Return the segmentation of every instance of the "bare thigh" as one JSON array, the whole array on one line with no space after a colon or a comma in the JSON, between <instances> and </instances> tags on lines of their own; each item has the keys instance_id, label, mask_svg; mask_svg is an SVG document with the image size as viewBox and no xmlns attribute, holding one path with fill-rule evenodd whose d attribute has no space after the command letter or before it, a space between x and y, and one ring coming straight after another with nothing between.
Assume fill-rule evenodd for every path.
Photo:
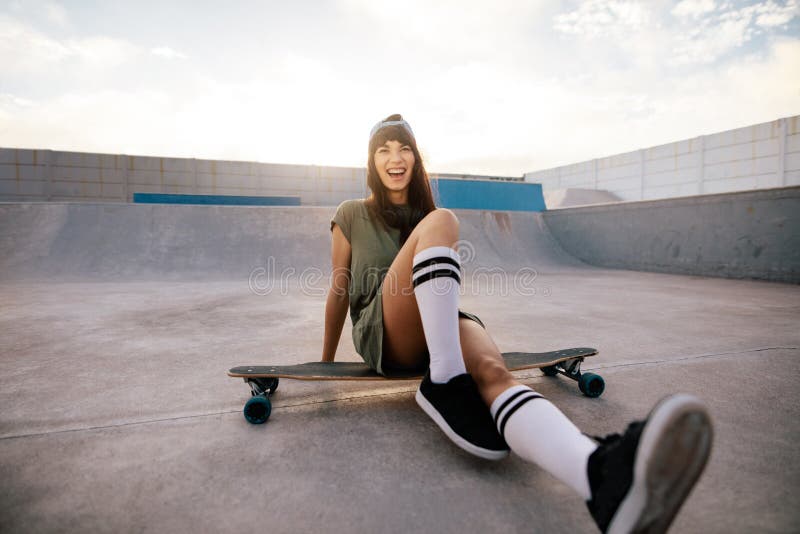
<instances>
[{"instance_id":1,"label":"bare thigh","mask_svg":"<svg viewBox=\"0 0 800 534\"><path fill-rule=\"evenodd\" d=\"M449 210L438 209L428 214L415 228L394 259L383 282L381 290L384 334L383 341L383 363L400 368L418 367L424 365L427 357L427 348L422 324L412 284L413 256L420 251L432 246L454 246L458 238L458 221Z\"/></svg>"}]
</instances>

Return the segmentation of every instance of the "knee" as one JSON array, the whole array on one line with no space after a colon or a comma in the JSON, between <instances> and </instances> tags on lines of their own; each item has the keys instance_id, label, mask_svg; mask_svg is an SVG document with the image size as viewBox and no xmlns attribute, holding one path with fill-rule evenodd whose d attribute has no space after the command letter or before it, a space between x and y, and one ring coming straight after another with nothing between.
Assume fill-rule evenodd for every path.
<instances>
[{"instance_id":1,"label":"knee","mask_svg":"<svg viewBox=\"0 0 800 534\"><path fill-rule=\"evenodd\" d=\"M428 226L444 232L451 233L457 236L459 228L459 222L457 217L451 210L444 208L439 208L427 214L423 221Z\"/></svg>"},{"instance_id":2,"label":"knee","mask_svg":"<svg viewBox=\"0 0 800 534\"><path fill-rule=\"evenodd\" d=\"M513 379L513 377L503 363L495 358L482 358L472 371L473 378L480 387L499 383Z\"/></svg>"}]
</instances>

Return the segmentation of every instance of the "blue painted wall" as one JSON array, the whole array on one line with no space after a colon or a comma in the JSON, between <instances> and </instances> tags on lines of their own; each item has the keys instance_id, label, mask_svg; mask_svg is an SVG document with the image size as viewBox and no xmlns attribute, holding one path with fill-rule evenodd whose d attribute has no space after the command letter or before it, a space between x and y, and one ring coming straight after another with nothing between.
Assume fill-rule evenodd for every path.
<instances>
[{"instance_id":1,"label":"blue painted wall","mask_svg":"<svg viewBox=\"0 0 800 534\"><path fill-rule=\"evenodd\" d=\"M451 208L509 211L546 211L541 184L531 183L465 180L433 179L431 183L437 206Z\"/></svg>"},{"instance_id":2,"label":"blue painted wall","mask_svg":"<svg viewBox=\"0 0 800 534\"><path fill-rule=\"evenodd\" d=\"M148 193L134 193L133 198L133 203L168 204L215 205L238 205L261 206L300 206L300 197L294 197L290 196L282 197L274 196L270 197L244 196L200 195L164 194Z\"/></svg>"},{"instance_id":3,"label":"blue painted wall","mask_svg":"<svg viewBox=\"0 0 800 534\"><path fill-rule=\"evenodd\" d=\"M502 211L546 211L541 184L514 182L454 179L434 179L430 180L437 207ZM301 206L300 196L242 196L165 194L158 193L133 193L133 203L164 204L218 205L271 206Z\"/></svg>"}]
</instances>

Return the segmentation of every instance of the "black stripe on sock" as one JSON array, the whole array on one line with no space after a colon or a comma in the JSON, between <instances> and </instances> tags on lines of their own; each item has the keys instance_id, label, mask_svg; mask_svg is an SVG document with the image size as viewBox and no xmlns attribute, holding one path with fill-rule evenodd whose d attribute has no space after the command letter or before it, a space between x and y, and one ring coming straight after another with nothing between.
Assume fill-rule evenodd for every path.
<instances>
[{"instance_id":1,"label":"black stripe on sock","mask_svg":"<svg viewBox=\"0 0 800 534\"><path fill-rule=\"evenodd\" d=\"M505 439L504 434L504 430L508 420L518 409L531 400L540 399L545 398L538 394L531 392L534 394L520 399L518 403L509 409L507 414L505 414L500 423L498 430L501 436Z\"/></svg>"},{"instance_id":2,"label":"black stripe on sock","mask_svg":"<svg viewBox=\"0 0 800 534\"><path fill-rule=\"evenodd\" d=\"M456 280L459 285L460 283L460 278L458 274L454 271L449 269L442 269L429 272L421 275L412 281L413 287L415 288L421 284L435 278L447 277L452 278Z\"/></svg>"},{"instance_id":3,"label":"black stripe on sock","mask_svg":"<svg viewBox=\"0 0 800 534\"><path fill-rule=\"evenodd\" d=\"M440 265L435 265L426 272L442 271L450 270L460 276L460 271L448 265L438 264ZM416 278L422 277L426 273L420 272L412 274L412 282Z\"/></svg>"},{"instance_id":4,"label":"black stripe on sock","mask_svg":"<svg viewBox=\"0 0 800 534\"><path fill-rule=\"evenodd\" d=\"M457 261L450 257L437 257L426 260L424 260L417 264L413 266L412 273L416 273L420 270L428 266L441 263L453 265L460 270L460 265Z\"/></svg>"},{"instance_id":5,"label":"black stripe on sock","mask_svg":"<svg viewBox=\"0 0 800 534\"><path fill-rule=\"evenodd\" d=\"M526 393L535 393L531 388L527 388L514 393L512 396L505 400L496 413L495 418L494 417L496 426L498 421L506 407L510 404L517 398L522 395Z\"/></svg>"}]
</instances>

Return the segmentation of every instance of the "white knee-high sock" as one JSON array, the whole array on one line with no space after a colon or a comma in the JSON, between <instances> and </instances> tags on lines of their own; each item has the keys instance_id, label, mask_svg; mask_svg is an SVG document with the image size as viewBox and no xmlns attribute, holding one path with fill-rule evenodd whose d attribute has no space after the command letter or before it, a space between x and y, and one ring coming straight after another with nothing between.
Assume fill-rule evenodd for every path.
<instances>
[{"instance_id":1,"label":"white knee-high sock","mask_svg":"<svg viewBox=\"0 0 800 534\"><path fill-rule=\"evenodd\" d=\"M425 338L430 356L430 375L433 383L445 383L455 376L466 372L459 337L458 312L458 293L460 282L460 262L458 254L450 247L442 246L435 246L423 250L414 256L412 280L414 288L414 292L423 326Z\"/></svg>"},{"instance_id":2,"label":"white knee-high sock","mask_svg":"<svg viewBox=\"0 0 800 534\"><path fill-rule=\"evenodd\" d=\"M527 386L519 385L507 389L494 400L490 409L499 431L505 439L511 450L524 459L535 463L575 490L587 501L591 498L587 469L588 458L597 447L596 443L582 433L557 407Z\"/></svg>"}]
</instances>

